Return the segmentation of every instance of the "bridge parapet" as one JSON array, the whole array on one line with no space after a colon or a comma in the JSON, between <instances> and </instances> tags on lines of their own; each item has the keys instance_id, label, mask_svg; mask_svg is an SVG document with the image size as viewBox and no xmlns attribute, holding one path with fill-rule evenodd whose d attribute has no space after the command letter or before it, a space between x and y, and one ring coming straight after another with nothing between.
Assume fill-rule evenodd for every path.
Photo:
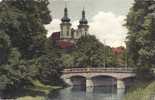
<instances>
[{"instance_id":1,"label":"bridge parapet","mask_svg":"<svg viewBox=\"0 0 155 100\"><path fill-rule=\"evenodd\" d=\"M115 83L117 84L117 88L125 88L124 78L125 79L132 78L136 76L135 72L133 68L105 68L101 67L103 68L74 68L64 69L63 74L61 77L66 83L72 86L73 84L74 86L73 82L74 83L72 79L76 78L75 77L80 79L79 76L84 78L86 81L85 80L86 84L86 87L91 87L95 86L93 82L93 79L97 79L97 78L105 76L106 77L110 77L118 82ZM100 85L100 83L102 82L98 81ZM76 83L79 82L78 80Z\"/></svg>"},{"instance_id":2,"label":"bridge parapet","mask_svg":"<svg viewBox=\"0 0 155 100\"><path fill-rule=\"evenodd\" d=\"M122 67L118 68L105 68L101 67L103 68L99 67L101 68L73 68L65 69L63 70L63 74L77 73L110 73L108 72L113 73L133 73L134 71L134 69L132 68L120 68Z\"/></svg>"}]
</instances>

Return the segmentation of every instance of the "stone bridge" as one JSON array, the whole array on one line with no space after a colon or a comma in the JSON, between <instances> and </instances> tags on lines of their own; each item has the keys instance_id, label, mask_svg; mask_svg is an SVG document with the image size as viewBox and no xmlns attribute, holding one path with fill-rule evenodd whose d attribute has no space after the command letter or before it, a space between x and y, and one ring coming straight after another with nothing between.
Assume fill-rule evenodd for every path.
<instances>
[{"instance_id":1,"label":"stone bridge","mask_svg":"<svg viewBox=\"0 0 155 100\"><path fill-rule=\"evenodd\" d=\"M71 68L69 69L64 69L62 77L61 77L68 85L73 86L80 85L88 87L101 86L116 85L118 89L119 88L126 88L124 87L131 84L129 83L132 83L131 79L132 81L133 79L136 75L134 71L134 69L130 68Z\"/></svg>"}]
</instances>

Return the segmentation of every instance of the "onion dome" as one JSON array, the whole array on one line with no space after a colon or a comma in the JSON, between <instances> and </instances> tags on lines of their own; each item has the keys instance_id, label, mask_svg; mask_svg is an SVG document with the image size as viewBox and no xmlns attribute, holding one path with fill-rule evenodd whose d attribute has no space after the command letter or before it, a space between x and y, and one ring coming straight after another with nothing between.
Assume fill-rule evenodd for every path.
<instances>
[{"instance_id":1,"label":"onion dome","mask_svg":"<svg viewBox=\"0 0 155 100\"><path fill-rule=\"evenodd\" d=\"M68 11L66 7L64 10L64 17L60 20L63 22L70 22L70 18L68 16Z\"/></svg>"},{"instance_id":2,"label":"onion dome","mask_svg":"<svg viewBox=\"0 0 155 100\"><path fill-rule=\"evenodd\" d=\"M78 22L81 24L88 24L88 22L86 18L85 17L85 10L83 10L82 13L82 19Z\"/></svg>"}]
</instances>

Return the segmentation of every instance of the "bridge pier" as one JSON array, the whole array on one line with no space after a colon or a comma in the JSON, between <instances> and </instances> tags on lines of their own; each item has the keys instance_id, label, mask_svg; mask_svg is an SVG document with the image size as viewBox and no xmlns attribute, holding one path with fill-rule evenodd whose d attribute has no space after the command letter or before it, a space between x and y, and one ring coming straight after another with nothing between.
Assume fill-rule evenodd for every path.
<instances>
[{"instance_id":1,"label":"bridge pier","mask_svg":"<svg viewBox=\"0 0 155 100\"><path fill-rule=\"evenodd\" d=\"M94 87L94 86L93 82L91 78L86 78L86 87Z\"/></svg>"},{"instance_id":2,"label":"bridge pier","mask_svg":"<svg viewBox=\"0 0 155 100\"><path fill-rule=\"evenodd\" d=\"M86 87L86 92L90 93L93 92L94 88L95 87Z\"/></svg>"},{"instance_id":3,"label":"bridge pier","mask_svg":"<svg viewBox=\"0 0 155 100\"><path fill-rule=\"evenodd\" d=\"M125 88L123 89L124 88L120 89L117 89L117 94L118 98L122 98L125 92Z\"/></svg>"},{"instance_id":4,"label":"bridge pier","mask_svg":"<svg viewBox=\"0 0 155 100\"><path fill-rule=\"evenodd\" d=\"M67 85L72 86L73 85L70 78L66 78L62 80L64 80L64 81Z\"/></svg>"},{"instance_id":5,"label":"bridge pier","mask_svg":"<svg viewBox=\"0 0 155 100\"><path fill-rule=\"evenodd\" d=\"M117 79L117 89L125 89L125 84L123 80Z\"/></svg>"}]
</instances>

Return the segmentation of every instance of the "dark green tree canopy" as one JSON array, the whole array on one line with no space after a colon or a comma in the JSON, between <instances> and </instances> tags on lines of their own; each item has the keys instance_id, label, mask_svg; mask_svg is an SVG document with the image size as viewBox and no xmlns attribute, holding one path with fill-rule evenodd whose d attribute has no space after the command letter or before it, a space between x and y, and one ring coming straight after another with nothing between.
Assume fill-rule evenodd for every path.
<instances>
[{"instance_id":1,"label":"dark green tree canopy","mask_svg":"<svg viewBox=\"0 0 155 100\"><path fill-rule=\"evenodd\" d=\"M42 66L44 63L39 62L42 57L42 56L46 54L45 47L46 36L47 32L44 27L44 24L48 24L51 20L50 13L47 6L48 4L48 0L3 0L0 4L0 82L0 90L4 90L9 89L14 87L18 88L19 86L24 87L25 87L27 83L31 83L31 80L37 79L38 76Z\"/></svg>"},{"instance_id":2,"label":"dark green tree canopy","mask_svg":"<svg viewBox=\"0 0 155 100\"><path fill-rule=\"evenodd\" d=\"M129 30L127 39L128 39L127 45L128 45L130 55L131 59L133 59L135 65L137 65L147 63L150 67L155 65L154 64L152 61L154 58L155 53L154 53L155 37L154 33L155 33L154 27L155 19L155 1L153 0L135 0L135 3L132 8L131 8L129 13L127 17L127 27Z\"/></svg>"},{"instance_id":3,"label":"dark green tree canopy","mask_svg":"<svg viewBox=\"0 0 155 100\"><path fill-rule=\"evenodd\" d=\"M75 51L79 53L79 57L81 58L77 58L77 64L79 61L80 65L79 66L91 67L102 66L104 65L104 45L100 42L97 40L95 36L88 35L83 37L82 37L78 40L77 45L77 51Z\"/></svg>"},{"instance_id":4,"label":"dark green tree canopy","mask_svg":"<svg viewBox=\"0 0 155 100\"><path fill-rule=\"evenodd\" d=\"M104 67L105 65L110 66L115 65L115 61L113 56L112 49L109 47L101 43L95 36L91 35L87 35L82 37L77 41L76 46L76 47L69 52L65 53L67 52L62 52L61 59L63 63L64 67Z\"/></svg>"},{"instance_id":5,"label":"dark green tree canopy","mask_svg":"<svg viewBox=\"0 0 155 100\"><path fill-rule=\"evenodd\" d=\"M141 79L148 79L151 77L150 73L150 69L153 67L155 67L155 1L153 0L135 0L135 2L129 13L127 17L127 23L126 25L128 29L129 30L127 39L128 39L127 43L129 51L130 59L132 65L137 67L137 72Z\"/></svg>"},{"instance_id":6,"label":"dark green tree canopy","mask_svg":"<svg viewBox=\"0 0 155 100\"><path fill-rule=\"evenodd\" d=\"M6 33L11 37L11 41L13 46L18 48L22 55L23 56L26 58L36 57L43 53L44 46L43 45L46 39L46 35L47 33L43 25L45 24L49 24L51 20L50 13L47 6L48 5L48 1L46 0L3 0L0 5L1 9L0 18L0 30L2 30Z\"/></svg>"}]
</instances>

